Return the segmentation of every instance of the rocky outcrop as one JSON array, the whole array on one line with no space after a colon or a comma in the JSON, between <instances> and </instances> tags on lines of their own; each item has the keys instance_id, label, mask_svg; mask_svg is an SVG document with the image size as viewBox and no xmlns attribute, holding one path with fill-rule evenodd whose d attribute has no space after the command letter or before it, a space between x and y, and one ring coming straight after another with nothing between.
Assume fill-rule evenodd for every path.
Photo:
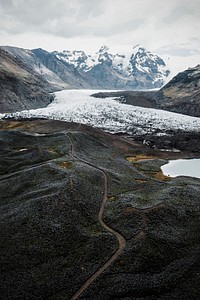
<instances>
[{"instance_id":1,"label":"rocky outcrop","mask_svg":"<svg viewBox=\"0 0 200 300\"><path fill-rule=\"evenodd\" d=\"M0 178L1 200L0 204L1 218L1 245L0 249L1 277L0 291L2 299L70 299L82 287L81 299L174 300L199 299L200 288L199 283L200 266L199 261L200 241L199 204L200 180L189 177L170 178L163 175L159 168L170 158L192 156L192 153L174 153L154 150L142 144L138 144L84 125L46 120L8 121L0 120L0 145L1 149ZM96 277L92 284L86 284L93 274L99 271L101 275ZM103 221L106 226L99 222L99 209L103 208ZM113 232L119 232L122 238L118 241ZM101 269L108 261L108 265L102 274ZM119 245L125 241L123 248ZM106 204L102 206L106 196Z\"/></svg>"},{"instance_id":2,"label":"rocky outcrop","mask_svg":"<svg viewBox=\"0 0 200 300\"><path fill-rule=\"evenodd\" d=\"M36 108L40 107L44 107L50 103L54 97L47 92L51 90L50 84L40 76L32 73L31 69L20 60L11 55L7 52L0 48L0 113L7 112L13 112L19 110Z\"/></svg>"}]
</instances>

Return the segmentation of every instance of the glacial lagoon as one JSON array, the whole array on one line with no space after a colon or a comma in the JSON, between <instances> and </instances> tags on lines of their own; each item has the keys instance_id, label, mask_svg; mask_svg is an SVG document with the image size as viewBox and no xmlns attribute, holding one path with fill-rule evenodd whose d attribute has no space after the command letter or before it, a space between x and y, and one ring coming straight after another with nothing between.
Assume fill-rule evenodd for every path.
<instances>
[{"instance_id":1,"label":"glacial lagoon","mask_svg":"<svg viewBox=\"0 0 200 300\"><path fill-rule=\"evenodd\" d=\"M189 176L193 177L200 178L200 159L181 159L177 160L170 160L168 164L166 164L161 167L163 174L171 177L184 176Z\"/></svg>"}]
</instances>

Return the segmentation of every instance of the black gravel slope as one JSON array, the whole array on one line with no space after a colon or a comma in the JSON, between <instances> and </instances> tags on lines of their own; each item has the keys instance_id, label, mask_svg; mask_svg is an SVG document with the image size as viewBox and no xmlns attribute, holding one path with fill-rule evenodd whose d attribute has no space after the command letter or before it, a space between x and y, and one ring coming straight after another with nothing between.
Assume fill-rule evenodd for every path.
<instances>
[{"instance_id":1,"label":"black gravel slope","mask_svg":"<svg viewBox=\"0 0 200 300\"><path fill-rule=\"evenodd\" d=\"M126 246L122 253L104 273L81 295L79 299L87 299L180 300L198 300L200 295L199 272L200 232L199 213L200 193L200 180L189 177L180 177L173 179L163 176L160 171L160 167L167 159L187 155L183 153L160 152L143 145L139 145L86 126L55 121L42 120L28 121L0 121L0 181L1 241L0 254L1 278L0 293L2 299L70 299L86 280L108 260L118 247L117 239L99 224L98 215L104 191L104 180L100 168L108 175L108 198L103 216L104 222L123 235L126 240Z\"/></svg>"}]
</instances>

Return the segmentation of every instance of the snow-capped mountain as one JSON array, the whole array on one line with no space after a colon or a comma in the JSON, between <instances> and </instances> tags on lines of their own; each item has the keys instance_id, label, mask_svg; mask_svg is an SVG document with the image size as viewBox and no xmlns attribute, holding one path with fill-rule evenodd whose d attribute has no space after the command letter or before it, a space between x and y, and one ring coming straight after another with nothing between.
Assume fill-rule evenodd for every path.
<instances>
[{"instance_id":1,"label":"snow-capped mountain","mask_svg":"<svg viewBox=\"0 0 200 300\"><path fill-rule=\"evenodd\" d=\"M130 76L141 77L153 80L152 83L156 86L162 86L170 72L167 70L165 62L158 56L140 47L137 52L130 57L130 66L128 66Z\"/></svg>"},{"instance_id":2,"label":"snow-capped mountain","mask_svg":"<svg viewBox=\"0 0 200 300\"><path fill-rule=\"evenodd\" d=\"M106 46L102 46L98 52L93 55L89 54L87 54L83 51L81 50L79 51L75 50L73 51L65 50L62 52L56 52L58 51L53 52L59 60L62 60L70 64L75 66L75 67L83 72L89 72L94 66L99 65L104 63L109 66L109 65L113 65L114 68L120 71L121 71L123 66L124 66L124 61L125 57L124 55L120 55L118 54L114 55L108 52L109 48Z\"/></svg>"},{"instance_id":3,"label":"snow-capped mountain","mask_svg":"<svg viewBox=\"0 0 200 300\"><path fill-rule=\"evenodd\" d=\"M60 92L55 92L55 100L45 108L23 111L12 114L3 115L0 117L21 117L30 118L34 117L54 119L80 123L90 125L113 133L124 132L130 134L141 134L154 133L158 135L164 135L171 130L194 131L198 131L200 127L200 118L192 117L156 109L144 108L121 103L113 98L99 99L89 96L96 91L92 90L65 90Z\"/></svg>"},{"instance_id":4,"label":"snow-capped mountain","mask_svg":"<svg viewBox=\"0 0 200 300\"><path fill-rule=\"evenodd\" d=\"M133 48L131 54L113 54L109 52L109 48L103 45L95 55L87 54L83 51L71 51L65 50L62 52L53 52L54 55L60 60L72 65L80 71L80 72L87 73L87 76L93 76L93 81L97 78L96 86L99 86L99 77L101 80L101 86L107 88L107 83L108 77L110 77L112 83L109 87L113 86L113 88L139 89L144 88L158 88L162 86L166 80L166 79L169 74L165 62L158 56L150 52L139 46ZM105 79L102 72L109 74Z\"/></svg>"}]
</instances>

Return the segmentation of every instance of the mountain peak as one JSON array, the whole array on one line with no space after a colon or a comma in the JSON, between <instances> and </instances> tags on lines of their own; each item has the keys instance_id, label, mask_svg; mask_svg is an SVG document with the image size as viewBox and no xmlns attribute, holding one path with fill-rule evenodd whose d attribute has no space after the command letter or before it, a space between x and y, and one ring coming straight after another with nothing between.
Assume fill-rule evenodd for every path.
<instances>
[{"instance_id":1,"label":"mountain peak","mask_svg":"<svg viewBox=\"0 0 200 300\"><path fill-rule=\"evenodd\" d=\"M103 82L103 78L107 76L116 77L116 82L120 81L126 82L124 87L124 83L120 83L120 87L131 89L142 88L158 88L162 86L166 80L167 75L168 76L169 72L167 72L165 63L161 58L147 50L139 44L133 47L131 56L123 54L113 54L109 51L109 47L106 45L102 45L98 52L97 51L94 55L88 54L81 50L68 51L66 50L62 52L54 52L54 53L58 59L64 61L73 66L79 71L90 75L91 72L93 78L96 76L98 71L102 74L98 74L98 78L101 78L101 82L100 85L107 86L108 82ZM108 75L105 75L105 67L110 72ZM129 87L126 84L127 81L132 82ZM116 87L119 85L117 83L113 85ZM94 70L95 75L92 74Z\"/></svg>"},{"instance_id":2,"label":"mountain peak","mask_svg":"<svg viewBox=\"0 0 200 300\"><path fill-rule=\"evenodd\" d=\"M101 46L101 47L97 53L104 53L108 51L109 49L110 48L106 45L105 45Z\"/></svg>"},{"instance_id":3,"label":"mountain peak","mask_svg":"<svg viewBox=\"0 0 200 300\"><path fill-rule=\"evenodd\" d=\"M138 50L139 53L142 53L146 52L146 49L143 47L139 47Z\"/></svg>"}]
</instances>

